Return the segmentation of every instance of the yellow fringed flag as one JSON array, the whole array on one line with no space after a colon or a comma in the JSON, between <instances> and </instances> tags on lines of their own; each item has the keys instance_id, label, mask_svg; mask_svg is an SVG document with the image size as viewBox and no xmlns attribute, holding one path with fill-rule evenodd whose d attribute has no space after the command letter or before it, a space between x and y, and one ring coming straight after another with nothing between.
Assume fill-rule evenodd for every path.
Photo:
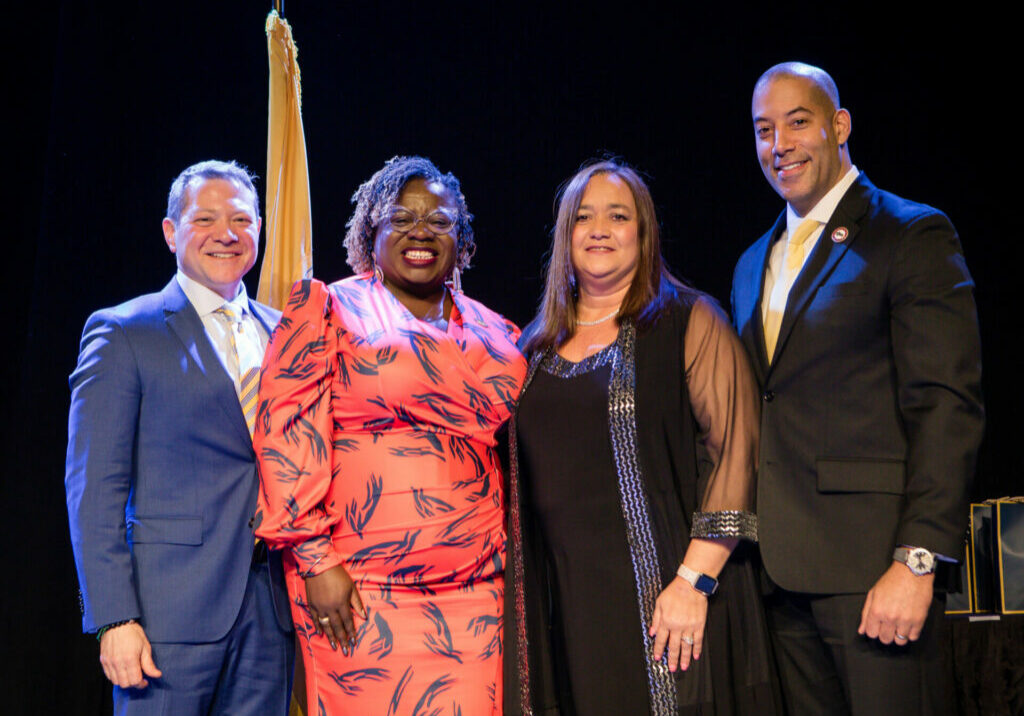
<instances>
[{"instance_id":1,"label":"yellow fringed flag","mask_svg":"<svg viewBox=\"0 0 1024 716\"><path fill-rule=\"evenodd\" d=\"M269 77L268 128L266 189L266 246L261 268L257 296L259 301L282 310L295 280L312 277L312 231L307 159L301 113L301 79L297 59L297 51L289 24L272 9L267 18L265 29L268 43ZM297 657L289 716L302 716L306 710L305 675L301 657L301 644L296 640Z\"/></svg>"},{"instance_id":2,"label":"yellow fringed flag","mask_svg":"<svg viewBox=\"0 0 1024 716\"><path fill-rule=\"evenodd\" d=\"M301 86L296 47L289 24L272 9L266 20L269 66L269 93L266 192L266 250L262 261L257 296L259 301L279 309L283 309L294 281L312 276L312 231L307 159L301 113Z\"/></svg>"}]
</instances>

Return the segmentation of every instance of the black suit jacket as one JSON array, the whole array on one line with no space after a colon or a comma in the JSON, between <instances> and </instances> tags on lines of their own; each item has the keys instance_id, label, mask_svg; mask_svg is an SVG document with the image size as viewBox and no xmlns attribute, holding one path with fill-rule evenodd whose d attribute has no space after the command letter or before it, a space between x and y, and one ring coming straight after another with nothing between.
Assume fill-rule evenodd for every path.
<instances>
[{"instance_id":1,"label":"black suit jacket","mask_svg":"<svg viewBox=\"0 0 1024 716\"><path fill-rule=\"evenodd\" d=\"M943 213L879 190L862 174L844 195L791 289L772 362L766 356L760 306L770 247L785 228L785 214L740 258L734 275L732 306L738 331L751 356L762 391L761 439L757 500L761 553L768 576L786 590L814 593L865 593L889 566L895 545L922 546L955 559L962 553L967 491L984 425L980 383L980 346L972 283L955 230Z\"/></svg>"}]
</instances>

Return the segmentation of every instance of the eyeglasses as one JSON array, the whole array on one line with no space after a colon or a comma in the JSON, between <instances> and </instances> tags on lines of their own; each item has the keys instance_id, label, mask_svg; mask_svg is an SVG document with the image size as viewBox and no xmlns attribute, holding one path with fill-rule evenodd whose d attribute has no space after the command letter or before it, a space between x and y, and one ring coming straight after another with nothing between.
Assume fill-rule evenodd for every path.
<instances>
[{"instance_id":1,"label":"eyeglasses","mask_svg":"<svg viewBox=\"0 0 1024 716\"><path fill-rule=\"evenodd\" d=\"M456 220L442 211L435 211L426 216L419 216L402 207L394 207L389 215L388 222L393 231L400 234L404 234L413 230L422 221L427 230L436 236L448 234L454 228Z\"/></svg>"}]
</instances>

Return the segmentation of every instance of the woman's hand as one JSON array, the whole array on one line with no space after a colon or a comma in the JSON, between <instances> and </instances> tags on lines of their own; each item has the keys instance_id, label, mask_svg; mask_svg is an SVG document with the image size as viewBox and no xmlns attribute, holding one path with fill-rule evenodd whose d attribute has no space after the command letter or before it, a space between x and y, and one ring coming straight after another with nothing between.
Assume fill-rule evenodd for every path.
<instances>
[{"instance_id":1,"label":"woman's hand","mask_svg":"<svg viewBox=\"0 0 1024 716\"><path fill-rule=\"evenodd\" d=\"M707 597L694 589L688 582L677 576L661 593L657 599L649 635L655 638L653 656L655 660L660 660L667 647L669 670L675 672L677 665L684 671L688 669L691 658L695 660L701 656L708 605Z\"/></svg>"},{"instance_id":2,"label":"woman's hand","mask_svg":"<svg viewBox=\"0 0 1024 716\"><path fill-rule=\"evenodd\" d=\"M305 578L307 604L317 632L327 637L333 650L340 642L343 654L348 655L349 649L354 648L356 632L352 616L353 609L361 618L366 619L367 615L356 586L348 573L342 565L338 565L318 575Z\"/></svg>"}]
</instances>

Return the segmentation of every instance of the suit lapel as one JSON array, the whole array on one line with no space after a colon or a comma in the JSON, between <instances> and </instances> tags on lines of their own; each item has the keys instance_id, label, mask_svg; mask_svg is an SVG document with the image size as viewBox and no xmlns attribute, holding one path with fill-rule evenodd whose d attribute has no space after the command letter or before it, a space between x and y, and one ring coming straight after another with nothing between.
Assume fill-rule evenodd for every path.
<instances>
[{"instance_id":1,"label":"suit lapel","mask_svg":"<svg viewBox=\"0 0 1024 716\"><path fill-rule=\"evenodd\" d=\"M766 273L772 246L785 226L785 212L783 212L770 230L755 243L748 268L750 272L743 284L748 287L745 298L746 304L740 312L746 321L742 336L750 355L756 356L755 367L758 379L762 382L768 371L768 363L761 309Z\"/></svg>"},{"instance_id":2,"label":"suit lapel","mask_svg":"<svg viewBox=\"0 0 1024 716\"><path fill-rule=\"evenodd\" d=\"M866 211L871 193L876 190L862 173L844 196L833 213L790 291L780 329L772 366L776 365L784 349L790 333L812 297L856 239L859 232L859 221ZM831 236L838 229L846 229L846 237L840 242L834 241Z\"/></svg>"},{"instance_id":3,"label":"suit lapel","mask_svg":"<svg viewBox=\"0 0 1024 716\"><path fill-rule=\"evenodd\" d=\"M252 299L249 299L249 308L252 313L260 323L268 336L272 334L280 318L280 312L273 309Z\"/></svg>"},{"instance_id":4,"label":"suit lapel","mask_svg":"<svg viewBox=\"0 0 1024 716\"><path fill-rule=\"evenodd\" d=\"M241 438L251 446L251 440L234 385L213 348L200 318L182 290L176 279L172 278L161 294L164 301L165 321L181 342L192 360L198 368L209 394L225 413L230 424L234 425Z\"/></svg>"}]
</instances>

